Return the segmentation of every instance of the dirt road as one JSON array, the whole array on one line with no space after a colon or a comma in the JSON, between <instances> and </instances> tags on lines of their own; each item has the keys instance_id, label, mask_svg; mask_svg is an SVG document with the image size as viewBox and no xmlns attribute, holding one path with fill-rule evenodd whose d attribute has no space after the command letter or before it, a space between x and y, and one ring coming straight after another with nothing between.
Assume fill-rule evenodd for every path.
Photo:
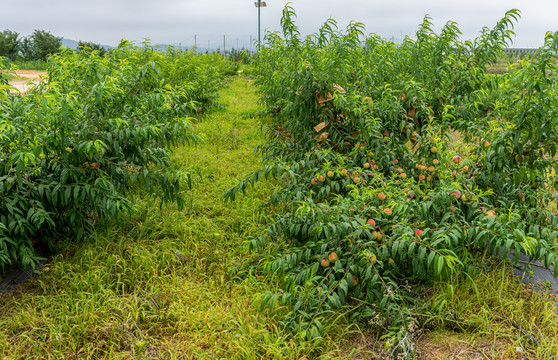
<instances>
[{"instance_id":1,"label":"dirt road","mask_svg":"<svg viewBox=\"0 0 558 360\"><path fill-rule=\"evenodd\" d=\"M19 92L24 92L32 86L40 82L42 77L46 76L46 71L26 70L16 70L17 78L16 80L10 81L10 85L14 86Z\"/></svg>"}]
</instances>

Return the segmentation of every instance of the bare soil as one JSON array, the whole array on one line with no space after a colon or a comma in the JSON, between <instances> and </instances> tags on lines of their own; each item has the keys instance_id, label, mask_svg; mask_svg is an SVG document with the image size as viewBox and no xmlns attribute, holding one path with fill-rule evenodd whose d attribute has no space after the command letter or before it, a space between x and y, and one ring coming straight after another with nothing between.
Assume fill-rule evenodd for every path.
<instances>
[{"instance_id":1,"label":"bare soil","mask_svg":"<svg viewBox=\"0 0 558 360\"><path fill-rule=\"evenodd\" d=\"M10 81L10 85L14 87L20 92L24 92L28 90L32 86L40 82L42 77L46 76L46 71L28 70L15 70L17 78L16 80Z\"/></svg>"}]
</instances>

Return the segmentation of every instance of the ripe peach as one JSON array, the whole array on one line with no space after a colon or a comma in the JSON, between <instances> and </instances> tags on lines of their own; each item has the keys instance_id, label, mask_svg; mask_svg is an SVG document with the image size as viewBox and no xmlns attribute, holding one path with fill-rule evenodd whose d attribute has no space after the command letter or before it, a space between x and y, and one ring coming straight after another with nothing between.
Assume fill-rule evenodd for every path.
<instances>
[{"instance_id":1,"label":"ripe peach","mask_svg":"<svg viewBox=\"0 0 558 360\"><path fill-rule=\"evenodd\" d=\"M460 192L458 191L455 191L451 192L450 196L453 198L459 199L461 196Z\"/></svg>"},{"instance_id":2,"label":"ripe peach","mask_svg":"<svg viewBox=\"0 0 558 360\"><path fill-rule=\"evenodd\" d=\"M416 229L415 234L416 237L420 238L422 236L423 232L423 230L421 229Z\"/></svg>"},{"instance_id":3,"label":"ripe peach","mask_svg":"<svg viewBox=\"0 0 558 360\"><path fill-rule=\"evenodd\" d=\"M321 260L321 266L325 267L329 267L330 265L330 264L329 260L324 258L324 259Z\"/></svg>"},{"instance_id":4,"label":"ripe peach","mask_svg":"<svg viewBox=\"0 0 558 360\"><path fill-rule=\"evenodd\" d=\"M392 214L392 210L389 208L385 208L384 211L387 216L391 216Z\"/></svg>"},{"instance_id":5,"label":"ripe peach","mask_svg":"<svg viewBox=\"0 0 558 360\"><path fill-rule=\"evenodd\" d=\"M335 252L331 252L328 257L329 261L333 263L334 262L338 260L338 257L336 253Z\"/></svg>"},{"instance_id":6,"label":"ripe peach","mask_svg":"<svg viewBox=\"0 0 558 360\"><path fill-rule=\"evenodd\" d=\"M380 192L377 196L380 201L384 201L386 197L386 195L384 193Z\"/></svg>"},{"instance_id":7,"label":"ripe peach","mask_svg":"<svg viewBox=\"0 0 558 360\"><path fill-rule=\"evenodd\" d=\"M377 224L376 223L375 220L371 219L368 219L367 222L367 224L373 227Z\"/></svg>"},{"instance_id":8,"label":"ripe peach","mask_svg":"<svg viewBox=\"0 0 558 360\"><path fill-rule=\"evenodd\" d=\"M327 172L327 176L330 178L332 178L334 176L334 172L330 170L330 171Z\"/></svg>"},{"instance_id":9,"label":"ripe peach","mask_svg":"<svg viewBox=\"0 0 558 360\"><path fill-rule=\"evenodd\" d=\"M459 156L454 156L452 159L453 162L457 164L458 163L461 161L461 157Z\"/></svg>"}]
</instances>

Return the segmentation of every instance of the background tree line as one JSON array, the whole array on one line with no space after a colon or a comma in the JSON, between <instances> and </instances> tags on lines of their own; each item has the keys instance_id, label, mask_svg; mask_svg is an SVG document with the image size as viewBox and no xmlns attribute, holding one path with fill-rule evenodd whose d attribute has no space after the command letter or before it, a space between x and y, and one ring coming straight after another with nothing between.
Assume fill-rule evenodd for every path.
<instances>
[{"instance_id":1,"label":"background tree line","mask_svg":"<svg viewBox=\"0 0 558 360\"><path fill-rule=\"evenodd\" d=\"M21 38L19 33L9 30L0 31L0 57L5 57L12 61L20 60L27 61L46 61L48 56L59 52L62 44L62 38L54 35L44 30L35 30L31 36ZM100 45L90 42L79 41L78 46L78 52L80 48L87 47L100 51L102 56L107 50Z\"/></svg>"}]
</instances>

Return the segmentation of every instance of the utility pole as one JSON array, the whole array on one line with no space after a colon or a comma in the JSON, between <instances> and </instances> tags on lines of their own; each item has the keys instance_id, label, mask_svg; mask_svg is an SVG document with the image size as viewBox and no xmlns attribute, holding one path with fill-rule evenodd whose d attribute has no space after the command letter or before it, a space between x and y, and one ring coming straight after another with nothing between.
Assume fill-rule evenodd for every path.
<instances>
[{"instance_id":1,"label":"utility pole","mask_svg":"<svg viewBox=\"0 0 558 360\"><path fill-rule=\"evenodd\" d=\"M223 35L223 55L226 56L226 35Z\"/></svg>"},{"instance_id":2,"label":"utility pole","mask_svg":"<svg viewBox=\"0 0 558 360\"><path fill-rule=\"evenodd\" d=\"M197 47L197 35L194 35L195 45L196 49Z\"/></svg>"},{"instance_id":3,"label":"utility pole","mask_svg":"<svg viewBox=\"0 0 558 360\"><path fill-rule=\"evenodd\" d=\"M255 2L255 5L258 9L258 50L260 49L261 45L261 32L260 27L261 29L260 22L260 11L261 7L267 7L267 5L265 1L257 0L259 1Z\"/></svg>"}]
</instances>

